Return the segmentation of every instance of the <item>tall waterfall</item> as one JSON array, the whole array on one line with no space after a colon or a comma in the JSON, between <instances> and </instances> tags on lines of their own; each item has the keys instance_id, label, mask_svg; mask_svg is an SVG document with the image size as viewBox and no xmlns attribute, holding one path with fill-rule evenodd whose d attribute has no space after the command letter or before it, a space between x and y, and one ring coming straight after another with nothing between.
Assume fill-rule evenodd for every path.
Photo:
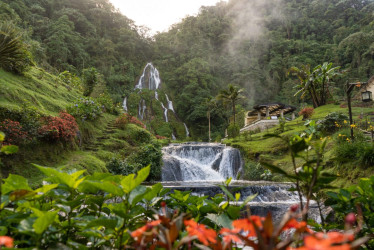
<instances>
[{"instance_id":1,"label":"tall waterfall","mask_svg":"<svg viewBox=\"0 0 374 250\"><path fill-rule=\"evenodd\" d=\"M147 64L144 69L138 83L135 87L135 89L147 89L154 90L158 89L161 83L161 80L159 75L159 71L154 67L152 63L147 63Z\"/></svg>"},{"instance_id":2,"label":"tall waterfall","mask_svg":"<svg viewBox=\"0 0 374 250\"><path fill-rule=\"evenodd\" d=\"M216 143L185 143L168 146L163 148L163 160L164 164L162 170L162 181L202 181L206 180L215 181L222 181L230 177L235 179L237 175L242 169L243 162L241 158L239 150Z\"/></svg>"}]
</instances>

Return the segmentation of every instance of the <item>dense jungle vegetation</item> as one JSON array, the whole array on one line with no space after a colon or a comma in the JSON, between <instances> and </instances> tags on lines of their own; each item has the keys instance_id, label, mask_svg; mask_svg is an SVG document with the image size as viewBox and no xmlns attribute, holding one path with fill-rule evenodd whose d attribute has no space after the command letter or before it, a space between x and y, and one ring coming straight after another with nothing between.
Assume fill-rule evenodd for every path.
<instances>
[{"instance_id":1,"label":"dense jungle vegetation","mask_svg":"<svg viewBox=\"0 0 374 250\"><path fill-rule=\"evenodd\" d=\"M347 73L333 84L335 100L343 95L343 86L347 79L367 80L373 68L373 1L367 0L313 0L252 1L234 0L219 3L215 6L201 7L198 15L184 18L182 22L175 24L166 32L151 36L147 28L137 26L113 7L108 0L81 0L77 1L37 0L1 0L0 15L2 21L13 21L23 32L23 37L35 63L46 70L56 73L67 71L82 77L84 69L94 67L103 75L106 84L115 102L121 102L123 97L131 91L146 62L152 61L161 73L164 88L171 93L178 116L190 127L195 138L205 138L207 127L207 106L202 104L204 99L217 95L220 90L230 83L243 87L246 91L246 100L241 102L241 106L248 108L255 104L272 101L281 101L294 105L300 101L294 96L294 81L286 74L291 67L309 64L313 67L326 61L333 62L334 66L339 66ZM231 114L226 112L224 107L220 106L211 112L212 138L222 135Z\"/></svg>"}]
</instances>

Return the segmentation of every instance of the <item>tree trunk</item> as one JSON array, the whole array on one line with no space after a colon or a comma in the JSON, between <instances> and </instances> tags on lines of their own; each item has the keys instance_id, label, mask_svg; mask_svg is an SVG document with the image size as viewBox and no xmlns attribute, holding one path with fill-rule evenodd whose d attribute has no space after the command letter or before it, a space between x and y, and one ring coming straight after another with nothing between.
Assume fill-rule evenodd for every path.
<instances>
[{"instance_id":1,"label":"tree trunk","mask_svg":"<svg viewBox=\"0 0 374 250\"><path fill-rule=\"evenodd\" d=\"M210 116L210 112L208 112L209 127L209 142L211 142L211 129Z\"/></svg>"},{"instance_id":2,"label":"tree trunk","mask_svg":"<svg viewBox=\"0 0 374 250\"><path fill-rule=\"evenodd\" d=\"M236 112L235 107L235 103L233 100L233 108L234 122L234 126L236 123L236 116L235 118Z\"/></svg>"}]
</instances>

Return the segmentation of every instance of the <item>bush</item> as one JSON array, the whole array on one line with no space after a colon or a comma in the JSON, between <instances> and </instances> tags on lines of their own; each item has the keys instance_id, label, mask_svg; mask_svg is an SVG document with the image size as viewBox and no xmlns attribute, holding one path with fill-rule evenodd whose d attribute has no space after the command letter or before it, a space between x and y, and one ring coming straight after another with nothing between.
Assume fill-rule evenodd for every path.
<instances>
[{"instance_id":1,"label":"bush","mask_svg":"<svg viewBox=\"0 0 374 250\"><path fill-rule=\"evenodd\" d=\"M336 159L339 163L342 163L356 161L359 165L364 166L374 166L374 144L370 142L367 142L365 137L360 133L356 132L354 141L350 139L350 130L346 129L339 133L336 139L335 153Z\"/></svg>"},{"instance_id":2,"label":"bush","mask_svg":"<svg viewBox=\"0 0 374 250\"><path fill-rule=\"evenodd\" d=\"M100 96L96 98L97 101L101 106L104 112L110 113L113 114L117 114L117 111L112 99L111 98L108 93L103 93L105 94L100 94Z\"/></svg>"},{"instance_id":3,"label":"bush","mask_svg":"<svg viewBox=\"0 0 374 250\"><path fill-rule=\"evenodd\" d=\"M59 117L48 116L42 118L42 122L44 125L40 128L39 133L40 137L45 140L52 141L61 140L66 142L70 141L75 138L78 130L78 126L73 116L65 112L60 112Z\"/></svg>"},{"instance_id":4,"label":"bush","mask_svg":"<svg viewBox=\"0 0 374 250\"><path fill-rule=\"evenodd\" d=\"M68 107L67 108L68 113L72 115L76 118L79 118L84 121L85 120L94 120L102 114L102 108L100 104L96 101L96 103L92 98L88 97L84 97L86 98L81 98L78 100L74 102L74 104Z\"/></svg>"},{"instance_id":5,"label":"bush","mask_svg":"<svg viewBox=\"0 0 374 250\"><path fill-rule=\"evenodd\" d=\"M138 164L130 164L126 161L123 161L117 158L113 158L107 163L106 167L110 173L118 175L126 175L133 174L140 170L141 168L142 167Z\"/></svg>"},{"instance_id":6,"label":"bush","mask_svg":"<svg viewBox=\"0 0 374 250\"><path fill-rule=\"evenodd\" d=\"M333 112L329 114L323 119L318 122L318 130L324 133L332 133L336 131L345 126L348 126L347 119L348 121L348 116L338 112Z\"/></svg>"},{"instance_id":7,"label":"bush","mask_svg":"<svg viewBox=\"0 0 374 250\"><path fill-rule=\"evenodd\" d=\"M144 167L150 165L151 167L150 175L149 175L147 180L150 181L159 181L161 178L162 156L161 149L161 145L157 143L152 143L146 145L141 148L139 152L130 156L126 159L126 164L129 164L126 166L131 166L135 168L138 164L142 167Z\"/></svg>"},{"instance_id":8,"label":"bush","mask_svg":"<svg viewBox=\"0 0 374 250\"><path fill-rule=\"evenodd\" d=\"M239 136L240 132L240 129L238 125L233 123L231 123L228 127L227 131L228 135L229 138L233 138Z\"/></svg>"},{"instance_id":9,"label":"bush","mask_svg":"<svg viewBox=\"0 0 374 250\"><path fill-rule=\"evenodd\" d=\"M300 111L299 114L300 115L304 116L303 117L303 120L309 119L313 114L314 112L314 108L310 107L306 107Z\"/></svg>"},{"instance_id":10,"label":"bush","mask_svg":"<svg viewBox=\"0 0 374 250\"><path fill-rule=\"evenodd\" d=\"M262 180L272 180L272 174L269 170L264 168L260 163L254 162L249 161L245 166L244 171L244 178L247 180L255 180L253 181Z\"/></svg>"},{"instance_id":11,"label":"bush","mask_svg":"<svg viewBox=\"0 0 374 250\"><path fill-rule=\"evenodd\" d=\"M19 122L10 120L11 119L6 119L0 123L0 131L4 133L5 133L6 137L3 143L6 144L15 144L17 145L22 144L29 140L30 140L30 138L28 134L23 128Z\"/></svg>"},{"instance_id":12,"label":"bush","mask_svg":"<svg viewBox=\"0 0 374 250\"><path fill-rule=\"evenodd\" d=\"M118 117L115 122L116 126L121 129L125 129L127 124L130 123L137 125L142 128L146 129L146 126L140 121L135 117L125 113Z\"/></svg>"}]
</instances>

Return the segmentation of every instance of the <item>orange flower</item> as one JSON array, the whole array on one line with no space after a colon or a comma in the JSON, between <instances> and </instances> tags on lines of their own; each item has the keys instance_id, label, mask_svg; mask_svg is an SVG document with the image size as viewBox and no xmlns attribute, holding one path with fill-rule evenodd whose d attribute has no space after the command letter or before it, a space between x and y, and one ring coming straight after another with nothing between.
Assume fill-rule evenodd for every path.
<instances>
[{"instance_id":1,"label":"orange flower","mask_svg":"<svg viewBox=\"0 0 374 250\"><path fill-rule=\"evenodd\" d=\"M303 247L295 248L288 248L288 250L350 250L350 245L345 243L349 242L347 241L352 241L355 237L351 234L345 234L337 232L330 232L326 234L322 233L319 232L314 235L310 235L305 237L304 240L304 245ZM337 245L340 244L342 245Z\"/></svg>"},{"instance_id":2,"label":"orange flower","mask_svg":"<svg viewBox=\"0 0 374 250\"><path fill-rule=\"evenodd\" d=\"M7 236L0 236L0 249L2 245L3 246L4 246L8 248L13 248L13 239L11 237Z\"/></svg>"},{"instance_id":3,"label":"orange flower","mask_svg":"<svg viewBox=\"0 0 374 250\"><path fill-rule=\"evenodd\" d=\"M185 220L184 222L187 231L190 236L197 236L199 241L201 241L205 246L209 245L209 242L213 243L217 243L216 238L217 237L216 232L212 229L207 229L205 225L201 225L196 222L193 220Z\"/></svg>"},{"instance_id":4,"label":"orange flower","mask_svg":"<svg viewBox=\"0 0 374 250\"><path fill-rule=\"evenodd\" d=\"M251 237L256 236L255 228L253 224L254 223L260 230L262 227L262 221L266 220L265 219L265 218L253 215L254 216L250 216L250 218L241 219L233 221L233 223L232 224L235 229L238 229L243 231L247 231L249 232L247 236L247 237Z\"/></svg>"},{"instance_id":5,"label":"orange flower","mask_svg":"<svg viewBox=\"0 0 374 250\"><path fill-rule=\"evenodd\" d=\"M223 235L223 240L225 243L229 243L233 242L238 243L242 243L242 240L236 235L242 230L237 229L233 229L233 230L227 228L223 228L220 230L220 234Z\"/></svg>"},{"instance_id":6,"label":"orange flower","mask_svg":"<svg viewBox=\"0 0 374 250\"><path fill-rule=\"evenodd\" d=\"M131 233L131 235L133 238L137 238L141 236L147 231L160 224L161 222L161 220L157 220L149 222L146 225L140 228L139 228Z\"/></svg>"},{"instance_id":7,"label":"orange flower","mask_svg":"<svg viewBox=\"0 0 374 250\"><path fill-rule=\"evenodd\" d=\"M283 226L282 231L283 231L294 228L295 230L300 232L305 231L311 233L313 232L307 227L307 223L304 221L298 222L296 219L292 218Z\"/></svg>"}]
</instances>

